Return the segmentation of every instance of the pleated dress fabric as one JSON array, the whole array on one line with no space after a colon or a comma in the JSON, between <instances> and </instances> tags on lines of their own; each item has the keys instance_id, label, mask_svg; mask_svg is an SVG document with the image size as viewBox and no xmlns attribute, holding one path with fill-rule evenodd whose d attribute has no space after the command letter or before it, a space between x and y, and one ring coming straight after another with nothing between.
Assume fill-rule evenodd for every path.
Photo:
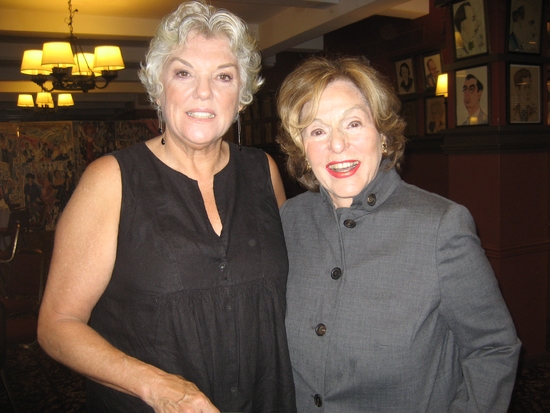
<instances>
[{"instance_id":1,"label":"pleated dress fabric","mask_svg":"<svg viewBox=\"0 0 550 413\"><path fill-rule=\"evenodd\" d=\"M278 208L272 187L267 159L263 151L245 147L241 151L230 142L230 163L214 177L215 198L224 229L219 237L211 227L197 182L165 165L142 143L114 153L120 165L122 180L122 205L119 229L117 257L111 281L93 312L90 325L117 348L136 358L195 383L222 412L295 412L295 397L284 323L286 304L285 298L288 263ZM153 412L151 408L139 399L88 381L88 412Z\"/></svg>"}]
</instances>

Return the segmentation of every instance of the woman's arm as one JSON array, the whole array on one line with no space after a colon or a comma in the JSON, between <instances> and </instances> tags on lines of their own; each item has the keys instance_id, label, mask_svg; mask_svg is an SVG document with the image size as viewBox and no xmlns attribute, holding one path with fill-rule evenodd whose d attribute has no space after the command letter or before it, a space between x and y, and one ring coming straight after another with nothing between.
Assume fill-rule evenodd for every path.
<instances>
[{"instance_id":1,"label":"woman's arm","mask_svg":"<svg viewBox=\"0 0 550 413\"><path fill-rule=\"evenodd\" d=\"M270 171L271 178L273 187L279 208L281 207L286 200L286 196L285 191L280 174L278 167L276 163L270 155L266 153L268 159Z\"/></svg>"},{"instance_id":2,"label":"woman's arm","mask_svg":"<svg viewBox=\"0 0 550 413\"><path fill-rule=\"evenodd\" d=\"M106 156L92 163L84 173L57 225L54 249L46 288L39 315L38 338L40 345L55 359L87 377L104 385L141 398L158 412L171 411L200 412L219 412L192 383L129 356L114 347L87 325L92 311L110 281L116 257L117 243L122 187L118 163L114 157Z\"/></svg>"},{"instance_id":3,"label":"woman's arm","mask_svg":"<svg viewBox=\"0 0 550 413\"><path fill-rule=\"evenodd\" d=\"M463 386L458 393L449 412L477 412L506 413L513 388L521 344L517 336L511 317L500 292L496 278L476 235L474 222L466 208L456 205L451 205L440 222L437 250L441 297L440 311L453 334L459 349L459 355L464 379Z\"/></svg>"}]
</instances>

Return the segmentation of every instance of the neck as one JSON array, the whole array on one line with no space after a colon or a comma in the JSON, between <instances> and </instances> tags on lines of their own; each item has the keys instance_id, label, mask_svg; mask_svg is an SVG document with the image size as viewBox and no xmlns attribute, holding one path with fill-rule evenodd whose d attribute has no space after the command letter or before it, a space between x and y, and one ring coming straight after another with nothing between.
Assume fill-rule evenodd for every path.
<instances>
[{"instance_id":1,"label":"neck","mask_svg":"<svg viewBox=\"0 0 550 413\"><path fill-rule=\"evenodd\" d=\"M211 178L225 167L229 160L229 145L221 139L202 147L196 147L180 143L170 139L164 134L148 142L149 147L161 161L171 168L187 176L192 179L199 180L207 179ZM164 144L161 142L164 137Z\"/></svg>"}]
</instances>

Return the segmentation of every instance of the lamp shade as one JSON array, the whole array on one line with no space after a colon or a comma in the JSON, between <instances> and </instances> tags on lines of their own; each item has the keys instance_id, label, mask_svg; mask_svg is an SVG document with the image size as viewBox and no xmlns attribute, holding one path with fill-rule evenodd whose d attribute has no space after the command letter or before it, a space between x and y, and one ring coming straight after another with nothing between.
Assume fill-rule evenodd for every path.
<instances>
[{"instance_id":1,"label":"lamp shade","mask_svg":"<svg viewBox=\"0 0 550 413\"><path fill-rule=\"evenodd\" d=\"M71 94L69 93L62 93L58 95L58 105L59 107L64 106L73 106L74 104L74 102Z\"/></svg>"},{"instance_id":2,"label":"lamp shade","mask_svg":"<svg viewBox=\"0 0 550 413\"><path fill-rule=\"evenodd\" d=\"M32 95L28 94L20 94L18 97L17 106L22 107L34 107L34 103Z\"/></svg>"},{"instance_id":3,"label":"lamp shade","mask_svg":"<svg viewBox=\"0 0 550 413\"><path fill-rule=\"evenodd\" d=\"M44 66L42 66L42 50L25 50L23 56L21 67L21 73L28 75L47 75L51 73L51 70Z\"/></svg>"},{"instance_id":4,"label":"lamp shade","mask_svg":"<svg viewBox=\"0 0 550 413\"><path fill-rule=\"evenodd\" d=\"M71 44L68 42L48 42L43 44L42 65L51 65L55 67L63 68L74 67L75 65Z\"/></svg>"},{"instance_id":5,"label":"lamp shade","mask_svg":"<svg viewBox=\"0 0 550 413\"><path fill-rule=\"evenodd\" d=\"M435 94L439 96L442 96L447 97L448 95L448 75L447 73L443 73L438 76Z\"/></svg>"},{"instance_id":6,"label":"lamp shade","mask_svg":"<svg viewBox=\"0 0 550 413\"><path fill-rule=\"evenodd\" d=\"M94 62L94 53L77 53L74 58L75 62L75 66L72 70L72 74L75 75L90 76L93 74Z\"/></svg>"},{"instance_id":7,"label":"lamp shade","mask_svg":"<svg viewBox=\"0 0 550 413\"><path fill-rule=\"evenodd\" d=\"M121 70L125 68L123 59L121 53L119 46L96 46L94 53L94 71L100 71L105 70L112 71Z\"/></svg>"},{"instance_id":8,"label":"lamp shade","mask_svg":"<svg viewBox=\"0 0 550 413\"><path fill-rule=\"evenodd\" d=\"M45 108L53 108L54 106L53 99L51 93L47 92L38 92L37 94L36 103L38 107Z\"/></svg>"}]
</instances>

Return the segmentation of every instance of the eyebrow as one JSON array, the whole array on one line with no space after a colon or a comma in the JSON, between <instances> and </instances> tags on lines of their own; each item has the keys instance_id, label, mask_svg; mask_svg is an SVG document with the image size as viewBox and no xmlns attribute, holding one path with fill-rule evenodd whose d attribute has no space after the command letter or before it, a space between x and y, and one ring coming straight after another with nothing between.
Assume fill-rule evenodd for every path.
<instances>
[{"instance_id":1,"label":"eyebrow","mask_svg":"<svg viewBox=\"0 0 550 413\"><path fill-rule=\"evenodd\" d=\"M368 114L367 110L365 110L365 108L370 109L371 113L370 115L372 118L372 110L368 104L364 105L366 106L356 105L344 111L343 116L343 117L348 116L350 112L357 109L361 110L363 112ZM311 123L312 124L317 121L318 122L324 123L321 119L317 118L314 118Z\"/></svg>"},{"instance_id":2,"label":"eyebrow","mask_svg":"<svg viewBox=\"0 0 550 413\"><path fill-rule=\"evenodd\" d=\"M174 62L175 61L179 62L191 68L194 68L192 64L186 60L176 56L175 56L171 58L169 62L170 64ZM217 67L217 70L222 69L233 68L237 69L237 65L233 63L229 62L229 63L222 64Z\"/></svg>"}]
</instances>

